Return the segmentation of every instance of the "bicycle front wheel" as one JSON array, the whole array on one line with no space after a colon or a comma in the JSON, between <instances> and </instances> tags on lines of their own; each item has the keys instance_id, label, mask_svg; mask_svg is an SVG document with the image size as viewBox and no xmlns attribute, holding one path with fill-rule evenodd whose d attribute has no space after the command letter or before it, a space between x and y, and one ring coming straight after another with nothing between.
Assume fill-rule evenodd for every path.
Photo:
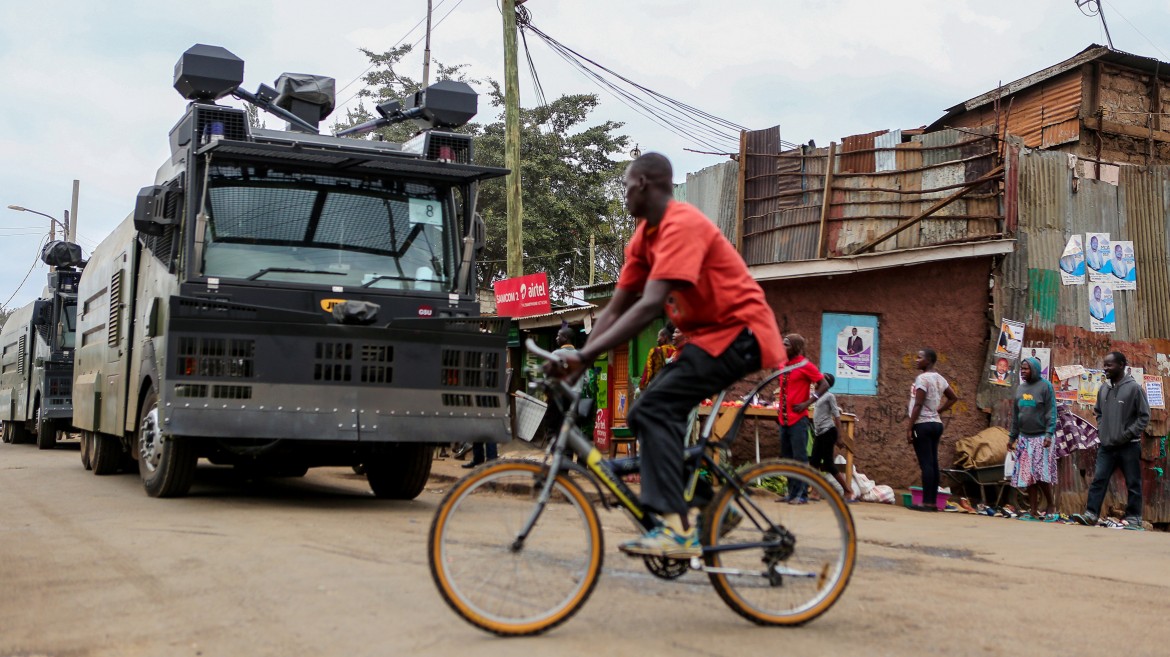
<instances>
[{"instance_id":1,"label":"bicycle front wheel","mask_svg":"<svg viewBox=\"0 0 1170 657\"><path fill-rule=\"evenodd\" d=\"M538 521L522 543L517 536L535 510L543 482L542 465L523 461L493 461L456 483L439 506L430 530L428 551L431 574L444 600L458 615L474 625L498 635L539 634L565 621L584 604L599 578L603 555L603 540L597 513L579 486L562 473L558 475Z\"/></svg>"},{"instance_id":2,"label":"bicycle front wheel","mask_svg":"<svg viewBox=\"0 0 1170 657\"><path fill-rule=\"evenodd\" d=\"M713 547L705 551L706 568L715 590L734 611L755 623L769 625L802 625L828 610L840 597L853 573L856 557L856 537L853 519L842 497L822 476L800 463L791 461L770 461L749 467L739 475L747 495L741 496L733 486L725 486L707 508L703 521L704 545ZM789 505L784 496L802 483L818 501Z\"/></svg>"}]
</instances>

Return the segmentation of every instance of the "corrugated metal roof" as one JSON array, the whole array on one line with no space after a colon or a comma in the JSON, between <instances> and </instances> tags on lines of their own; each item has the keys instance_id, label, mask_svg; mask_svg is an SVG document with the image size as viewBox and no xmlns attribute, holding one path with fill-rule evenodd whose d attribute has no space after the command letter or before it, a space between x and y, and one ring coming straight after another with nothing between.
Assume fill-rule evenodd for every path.
<instances>
[{"instance_id":1,"label":"corrugated metal roof","mask_svg":"<svg viewBox=\"0 0 1170 657\"><path fill-rule=\"evenodd\" d=\"M734 243L736 226L736 208L738 197L738 181L739 167L737 162L729 161L705 168L695 173L688 173L685 185L684 200L697 207L719 227L724 236Z\"/></svg>"},{"instance_id":2,"label":"corrugated metal roof","mask_svg":"<svg viewBox=\"0 0 1170 657\"><path fill-rule=\"evenodd\" d=\"M1078 140L1080 135L1080 115L1082 103L1082 73L1078 70L1070 70L1058 76L1039 82L1012 95L1005 89L997 111L993 104L985 104L970 111L955 112L934 123L928 130L937 130L947 127L968 129L997 126L1001 138L1006 134L1020 136L1028 148L1047 148Z\"/></svg>"}]
</instances>

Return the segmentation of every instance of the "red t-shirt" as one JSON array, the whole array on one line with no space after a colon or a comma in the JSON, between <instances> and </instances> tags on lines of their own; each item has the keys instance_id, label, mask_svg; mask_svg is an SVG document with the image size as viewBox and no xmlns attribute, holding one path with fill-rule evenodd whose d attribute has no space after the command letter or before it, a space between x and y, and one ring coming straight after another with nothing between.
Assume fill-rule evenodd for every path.
<instances>
[{"instance_id":1,"label":"red t-shirt","mask_svg":"<svg viewBox=\"0 0 1170 657\"><path fill-rule=\"evenodd\" d=\"M652 228L646 221L640 221L625 251L625 262L616 287L638 294L643 291L648 280L673 280L690 284L674 289L667 297L664 308L670 321L687 336L690 342L713 357L722 354L746 326L751 329L760 346L763 368L780 368L786 360L774 313L767 304L762 289L750 274L742 258L714 224L692 205L671 200L662 221Z\"/></svg>"},{"instance_id":2,"label":"red t-shirt","mask_svg":"<svg viewBox=\"0 0 1170 657\"><path fill-rule=\"evenodd\" d=\"M808 417L808 409L800 413L793 411L793 407L810 399L811 385L820 382L824 377L817 367L809 360L803 365L786 374L781 375L778 391L777 398L781 406L778 413L778 421L785 426L791 426L802 418Z\"/></svg>"}]
</instances>

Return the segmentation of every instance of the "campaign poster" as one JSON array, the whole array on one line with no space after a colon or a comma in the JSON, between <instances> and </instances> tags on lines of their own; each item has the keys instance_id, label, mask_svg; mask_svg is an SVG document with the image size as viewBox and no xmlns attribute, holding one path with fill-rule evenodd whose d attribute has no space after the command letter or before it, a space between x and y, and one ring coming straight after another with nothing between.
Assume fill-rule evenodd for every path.
<instances>
[{"instance_id":1,"label":"campaign poster","mask_svg":"<svg viewBox=\"0 0 1170 657\"><path fill-rule=\"evenodd\" d=\"M1023 341L1025 324L1024 323L1006 319L1003 319L1001 323L1001 329L996 348L995 353L996 358L1005 357L1012 361L1018 359Z\"/></svg>"},{"instance_id":2,"label":"campaign poster","mask_svg":"<svg viewBox=\"0 0 1170 657\"><path fill-rule=\"evenodd\" d=\"M1006 387L1011 387L1017 379L1017 361L1006 356L997 356L990 366L989 381L994 385Z\"/></svg>"},{"instance_id":3,"label":"campaign poster","mask_svg":"<svg viewBox=\"0 0 1170 657\"><path fill-rule=\"evenodd\" d=\"M1112 256L1110 261L1111 275L1109 281L1114 290L1135 290L1137 286L1134 246L1132 241L1114 241L1112 245Z\"/></svg>"},{"instance_id":4,"label":"campaign poster","mask_svg":"<svg viewBox=\"0 0 1170 657\"><path fill-rule=\"evenodd\" d=\"M1094 332L1112 332L1116 330L1115 311L1112 287L1107 283L1094 283L1089 284L1088 288L1089 296L1090 330Z\"/></svg>"},{"instance_id":5,"label":"campaign poster","mask_svg":"<svg viewBox=\"0 0 1170 657\"><path fill-rule=\"evenodd\" d=\"M1151 408L1160 409L1164 409L1165 405L1163 383L1163 378L1158 375L1144 375L1144 387L1148 403Z\"/></svg>"},{"instance_id":6,"label":"campaign poster","mask_svg":"<svg viewBox=\"0 0 1170 657\"><path fill-rule=\"evenodd\" d=\"M1050 362L1051 348L1027 347L1021 350L1020 359L1029 358L1035 358L1041 363L1041 370L1040 375L1042 379L1047 380L1051 379Z\"/></svg>"},{"instance_id":7,"label":"campaign poster","mask_svg":"<svg viewBox=\"0 0 1170 657\"><path fill-rule=\"evenodd\" d=\"M1086 404L1096 404L1098 392L1105 380L1104 370L1099 369L1086 369L1084 374L1080 375L1077 401Z\"/></svg>"},{"instance_id":8,"label":"campaign poster","mask_svg":"<svg viewBox=\"0 0 1170 657\"><path fill-rule=\"evenodd\" d=\"M1063 285L1080 285L1085 283L1085 260L1081 234L1077 234L1070 237L1059 261L1059 268Z\"/></svg>"},{"instance_id":9,"label":"campaign poster","mask_svg":"<svg viewBox=\"0 0 1170 657\"><path fill-rule=\"evenodd\" d=\"M851 326L846 326L837 334L837 352L835 376L839 379L868 379L872 377L874 333L873 327Z\"/></svg>"},{"instance_id":10,"label":"campaign poster","mask_svg":"<svg viewBox=\"0 0 1170 657\"><path fill-rule=\"evenodd\" d=\"M1055 397L1058 401L1063 401L1074 402L1078 400L1080 376L1063 379L1059 379L1053 382Z\"/></svg>"},{"instance_id":11,"label":"campaign poster","mask_svg":"<svg viewBox=\"0 0 1170 657\"><path fill-rule=\"evenodd\" d=\"M1091 282L1107 282L1111 276L1111 256L1110 239L1108 233L1086 233L1087 246L1085 252L1086 265L1088 277Z\"/></svg>"}]
</instances>

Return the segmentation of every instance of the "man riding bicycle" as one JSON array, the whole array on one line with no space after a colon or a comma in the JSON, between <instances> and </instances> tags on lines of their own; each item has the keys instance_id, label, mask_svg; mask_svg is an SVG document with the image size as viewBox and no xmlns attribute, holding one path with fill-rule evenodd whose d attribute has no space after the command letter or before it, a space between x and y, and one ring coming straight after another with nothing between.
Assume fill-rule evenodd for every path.
<instances>
[{"instance_id":1,"label":"man riding bicycle","mask_svg":"<svg viewBox=\"0 0 1170 657\"><path fill-rule=\"evenodd\" d=\"M642 443L642 504L660 517L662 523L644 536L619 546L627 554L683 559L702 555L697 530L689 525L684 490L683 450L688 413L697 403L761 368L781 368L786 360L775 316L739 254L714 224L694 206L673 200L672 166L665 156L652 152L635 159L624 176L627 209L638 225L625 251L625 260L613 298L599 316L583 349L562 354L566 376L576 377L600 355L629 340L664 311L669 319L690 341L633 404L627 419L630 427Z\"/></svg>"}]
</instances>

